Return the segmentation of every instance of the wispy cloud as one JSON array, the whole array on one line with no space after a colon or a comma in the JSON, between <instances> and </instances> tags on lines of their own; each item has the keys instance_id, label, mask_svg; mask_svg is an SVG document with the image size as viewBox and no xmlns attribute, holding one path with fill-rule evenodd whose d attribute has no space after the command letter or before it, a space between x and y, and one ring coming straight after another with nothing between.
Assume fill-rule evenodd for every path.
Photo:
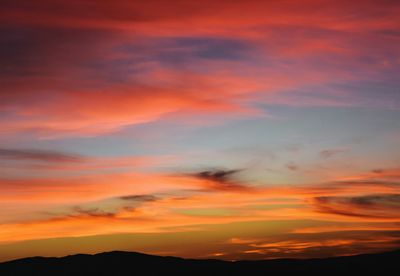
<instances>
[{"instance_id":1,"label":"wispy cloud","mask_svg":"<svg viewBox=\"0 0 400 276\"><path fill-rule=\"evenodd\" d=\"M73 213L69 214L68 213L68 217L74 217L78 216L79 217L83 216L88 217L109 217L111 218L115 216L115 213L111 212L107 212L100 209L101 208L96 208L86 209L79 206L75 206L73 209Z\"/></svg>"},{"instance_id":2,"label":"wispy cloud","mask_svg":"<svg viewBox=\"0 0 400 276\"><path fill-rule=\"evenodd\" d=\"M130 126L153 122L174 114L176 118L187 118L188 114L209 112L215 117L229 115L235 117L259 116L262 111L256 108L258 103L310 106L339 106L370 105L383 97L374 97L361 101L360 93L350 88L344 93L335 86L339 79L348 82L356 82L374 74L379 79L396 74L396 58L399 54L395 33L399 23L387 19L396 16L400 7L392 2L363 4L364 9L360 12L358 3L349 5L344 1L327 1L324 5L310 1L306 5L293 2L289 10L284 2L274 3L251 1L244 3L229 3L230 9L225 9L227 3L207 1L196 3L168 2L169 9L161 8L163 1L155 9L153 3L113 3L113 13L109 13L105 2L92 2L84 6L78 1L53 4L48 1L35 1L34 7L25 1L15 1L4 6L1 13L2 31L2 59L0 109L7 112L7 120L0 120L1 131L11 133L31 132L40 137L51 138L69 136L92 136L119 131ZM309 93L310 88L323 88L324 93ZM392 108L396 101L384 102L380 105ZM63 10L83 15L76 17ZM361 15L356 20L351 16L356 13ZM223 14L215 14L215 10L224 10ZM372 11L380 11L371 16ZM354 30L358 36L351 35ZM34 58L40 56L41 62Z\"/></svg>"},{"instance_id":3,"label":"wispy cloud","mask_svg":"<svg viewBox=\"0 0 400 276\"><path fill-rule=\"evenodd\" d=\"M52 162L59 163L57 162L66 163L74 163L83 162L87 159L85 157L77 154L72 154L63 152L31 149L8 149L0 148L0 159L23 160L30 160L46 162Z\"/></svg>"},{"instance_id":4,"label":"wispy cloud","mask_svg":"<svg viewBox=\"0 0 400 276\"><path fill-rule=\"evenodd\" d=\"M154 195L125 195L118 198L126 201L143 202L150 202L155 201L159 199L160 198Z\"/></svg>"},{"instance_id":5,"label":"wispy cloud","mask_svg":"<svg viewBox=\"0 0 400 276\"><path fill-rule=\"evenodd\" d=\"M286 164L286 168L292 171L295 171L299 169L298 165L293 162L290 162Z\"/></svg>"},{"instance_id":6,"label":"wispy cloud","mask_svg":"<svg viewBox=\"0 0 400 276\"><path fill-rule=\"evenodd\" d=\"M331 158L337 155L345 153L349 151L349 149L326 149L328 150L323 150L319 152L320 157L326 159Z\"/></svg>"},{"instance_id":7,"label":"wispy cloud","mask_svg":"<svg viewBox=\"0 0 400 276\"><path fill-rule=\"evenodd\" d=\"M350 196L333 196L317 197L314 199L316 208L320 212L336 214L346 216L379 218L400 219L400 194L372 194L374 195Z\"/></svg>"},{"instance_id":8,"label":"wispy cloud","mask_svg":"<svg viewBox=\"0 0 400 276\"><path fill-rule=\"evenodd\" d=\"M206 180L210 189L225 191L244 191L249 190L252 188L246 184L242 183L236 176L243 170L237 169L230 170L218 169L213 170L207 170L192 174L193 177L203 180Z\"/></svg>"}]
</instances>

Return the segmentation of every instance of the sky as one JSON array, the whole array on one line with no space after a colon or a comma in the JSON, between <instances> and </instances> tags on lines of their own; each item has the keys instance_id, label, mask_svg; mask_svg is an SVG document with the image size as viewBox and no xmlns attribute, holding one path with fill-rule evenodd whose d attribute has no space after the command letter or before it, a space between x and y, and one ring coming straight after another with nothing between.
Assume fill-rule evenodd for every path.
<instances>
[{"instance_id":1,"label":"sky","mask_svg":"<svg viewBox=\"0 0 400 276\"><path fill-rule=\"evenodd\" d=\"M95 0L5 0L0 5L0 261L36 255L51 256L121 250L194 258L249 259L328 257L392 250L400 247L400 2L395 0L280 0L272 1L250 0L193 1L169 0Z\"/></svg>"}]
</instances>

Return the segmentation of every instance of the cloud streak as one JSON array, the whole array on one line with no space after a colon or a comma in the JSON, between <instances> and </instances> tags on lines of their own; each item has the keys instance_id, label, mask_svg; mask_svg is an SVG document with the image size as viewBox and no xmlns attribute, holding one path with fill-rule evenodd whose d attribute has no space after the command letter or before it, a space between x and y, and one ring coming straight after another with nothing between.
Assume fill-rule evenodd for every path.
<instances>
[{"instance_id":1,"label":"cloud streak","mask_svg":"<svg viewBox=\"0 0 400 276\"><path fill-rule=\"evenodd\" d=\"M217 169L212 170L208 170L200 172L190 175L201 180L205 180L209 184L209 188L213 190L230 191L250 191L251 187L243 183L239 180L234 178L243 170L235 169L231 170Z\"/></svg>"},{"instance_id":2,"label":"cloud streak","mask_svg":"<svg viewBox=\"0 0 400 276\"><path fill-rule=\"evenodd\" d=\"M142 202L150 202L155 201L159 199L157 196L153 195L125 195L118 198L125 201Z\"/></svg>"},{"instance_id":3,"label":"cloud streak","mask_svg":"<svg viewBox=\"0 0 400 276\"><path fill-rule=\"evenodd\" d=\"M83 162L86 160L83 156L76 154L70 154L62 152L30 149L5 149L0 148L0 159L22 160L20 161L29 160L46 162L65 163L76 163Z\"/></svg>"},{"instance_id":4,"label":"cloud streak","mask_svg":"<svg viewBox=\"0 0 400 276\"><path fill-rule=\"evenodd\" d=\"M388 218L399 219L400 203L400 194L376 194L370 195L348 197L344 196L330 197L315 197L315 206L319 212L337 214L339 215L370 218Z\"/></svg>"}]
</instances>

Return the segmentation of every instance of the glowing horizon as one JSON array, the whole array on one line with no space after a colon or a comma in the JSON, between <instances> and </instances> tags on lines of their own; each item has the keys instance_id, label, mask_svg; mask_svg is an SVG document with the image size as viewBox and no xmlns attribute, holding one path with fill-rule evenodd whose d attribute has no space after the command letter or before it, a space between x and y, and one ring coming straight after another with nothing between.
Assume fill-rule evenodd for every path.
<instances>
[{"instance_id":1,"label":"glowing horizon","mask_svg":"<svg viewBox=\"0 0 400 276\"><path fill-rule=\"evenodd\" d=\"M347 255L389 250L400 246L400 28L398 1L355 0L209 1L150 0L142 1L82 1L15 0L2 3L0 9L1 34L0 106L0 261L35 255L58 256L69 254L121 250L195 258L256 259L287 257L302 258Z\"/></svg>"}]
</instances>

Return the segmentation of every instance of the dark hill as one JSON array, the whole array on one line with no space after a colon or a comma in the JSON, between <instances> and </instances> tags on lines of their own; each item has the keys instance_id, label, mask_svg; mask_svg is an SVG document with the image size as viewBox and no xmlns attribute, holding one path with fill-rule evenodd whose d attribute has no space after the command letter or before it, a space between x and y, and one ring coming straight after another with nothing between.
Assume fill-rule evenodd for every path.
<instances>
[{"instance_id":1,"label":"dark hill","mask_svg":"<svg viewBox=\"0 0 400 276\"><path fill-rule=\"evenodd\" d=\"M256 261L243 261L229 262L217 260L197 260L155 256L137 253L115 251L93 255L80 254L57 258L33 257L0 263L0 276L23 276L27 275L44 276L70 276L83 275L87 276L108 275L118 276L133 275L257 275L350 275L397 274L400 262L400 250L391 252L332 258L303 260L297 259L287 259Z\"/></svg>"}]
</instances>

